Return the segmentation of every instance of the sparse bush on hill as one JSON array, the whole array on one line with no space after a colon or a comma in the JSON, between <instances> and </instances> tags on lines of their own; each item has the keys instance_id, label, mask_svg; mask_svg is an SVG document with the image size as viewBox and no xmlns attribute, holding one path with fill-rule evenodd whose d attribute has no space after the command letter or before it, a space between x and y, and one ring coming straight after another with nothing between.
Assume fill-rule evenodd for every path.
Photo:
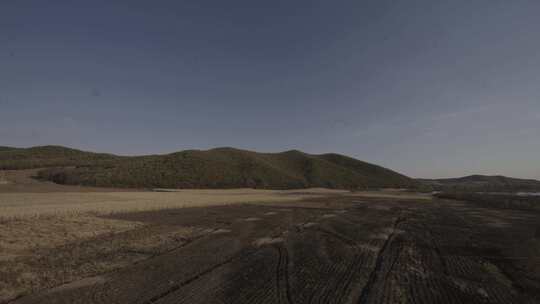
<instances>
[{"instance_id":1,"label":"sparse bush on hill","mask_svg":"<svg viewBox=\"0 0 540 304\"><path fill-rule=\"evenodd\" d=\"M536 196L523 196L508 194L490 194L484 193L462 192L444 192L434 195L439 198L460 200L473 202L486 207L507 209L530 210L540 210L540 197Z\"/></svg>"},{"instance_id":2,"label":"sparse bush on hill","mask_svg":"<svg viewBox=\"0 0 540 304\"><path fill-rule=\"evenodd\" d=\"M48 147L11 150L0 152L0 169L18 169L50 167L39 172L40 178L63 184L109 187L158 188L237 188L242 187L284 189L314 187L349 189L362 189L388 187L414 187L418 185L416 181L388 169L337 154L311 155L296 150L280 153L260 153L230 148L221 148L204 151L190 150L164 155L157 155L129 157L93 153L59 147Z\"/></svg>"},{"instance_id":3,"label":"sparse bush on hill","mask_svg":"<svg viewBox=\"0 0 540 304\"><path fill-rule=\"evenodd\" d=\"M41 146L43 147L21 148L0 147L0 170L13 170L28 169L50 167L83 166L87 166L99 164L104 165L114 163L123 157L107 154L87 152L58 146Z\"/></svg>"},{"instance_id":4,"label":"sparse bush on hill","mask_svg":"<svg viewBox=\"0 0 540 304\"><path fill-rule=\"evenodd\" d=\"M502 176L471 175L459 178L433 179L419 179L420 182L436 190L446 192L508 192L529 191L531 192L540 191L540 181L529 179L521 179Z\"/></svg>"}]
</instances>

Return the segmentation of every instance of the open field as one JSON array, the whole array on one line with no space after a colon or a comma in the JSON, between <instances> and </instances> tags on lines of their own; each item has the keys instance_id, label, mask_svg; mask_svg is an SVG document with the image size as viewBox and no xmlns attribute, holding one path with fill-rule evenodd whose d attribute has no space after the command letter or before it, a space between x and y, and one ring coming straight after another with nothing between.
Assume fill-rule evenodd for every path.
<instances>
[{"instance_id":1,"label":"open field","mask_svg":"<svg viewBox=\"0 0 540 304\"><path fill-rule=\"evenodd\" d=\"M31 193L0 193L0 218L12 218L28 216L35 216L92 213L103 214L122 212L191 207L199 207L219 205L228 205L236 203L273 202L295 201L305 198L314 197L334 193L346 193L347 191L319 189L307 189L300 191L288 190L290 191L240 189L230 190L186 190L170 192L97 192L82 193L74 192Z\"/></svg>"},{"instance_id":2,"label":"open field","mask_svg":"<svg viewBox=\"0 0 540 304\"><path fill-rule=\"evenodd\" d=\"M335 193L298 200L297 196L306 194L302 191L273 194L280 199L271 202L132 212L106 211L100 215L82 212L75 216L62 215L33 217L25 216L2 221L2 231L16 231L2 235L12 255L0 261L0 297L5 301L16 297L15 303L538 303L540 299L540 215L535 212L493 208L456 201L415 199L396 192L383 197ZM28 244L33 230L38 231L41 223L43 236L68 235L45 243L35 240L33 246L16 246L20 243ZM139 193L145 195L182 195L178 193ZM247 197L255 194L235 189ZM225 194L218 191L214 196L221 197ZM81 197L101 193L84 193Z\"/></svg>"},{"instance_id":3,"label":"open field","mask_svg":"<svg viewBox=\"0 0 540 304\"><path fill-rule=\"evenodd\" d=\"M61 215L72 215L85 213L106 214L121 212L146 211L151 210L236 204L234 203L287 202L327 195L351 195L365 197L416 199L431 199L430 196L398 191L360 191L352 193L345 190L335 190L319 188L292 190L230 189L218 190L191 190L155 189L158 191L147 191L59 185L49 182L38 181L32 177L37 170L2 171L4 178L5 184L0 184L0 219L5 219L30 216Z\"/></svg>"}]
</instances>

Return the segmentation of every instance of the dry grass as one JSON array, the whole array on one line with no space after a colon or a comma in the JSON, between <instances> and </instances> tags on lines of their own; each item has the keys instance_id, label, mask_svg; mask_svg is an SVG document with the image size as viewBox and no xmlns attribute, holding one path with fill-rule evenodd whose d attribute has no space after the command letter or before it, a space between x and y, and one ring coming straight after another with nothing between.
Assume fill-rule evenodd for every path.
<instances>
[{"instance_id":1,"label":"dry grass","mask_svg":"<svg viewBox=\"0 0 540 304\"><path fill-rule=\"evenodd\" d=\"M242 189L229 190L177 190L169 192L50 192L46 193L24 192L0 193L0 302L10 299L23 294L49 288L87 277L111 271L152 255L180 245L188 239L201 234L210 233L195 227L179 227L171 231L160 231L155 227L149 227L141 223L104 218L98 216L114 213L189 207L198 207L251 202L289 202L311 197L344 192L319 189L308 189L301 192ZM31 179L27 185L20 181L15 185L36 190ZM44 187L39 183L39 190L55 190L48 185Z\"/></svg>"},{"instance_id":2,"label":"dry grass","mask_svg":"<svg viewBox=\"0 0 540 304\"><path fill-rule=\"evenodd\" d=\"M131 191L57 185L32 179L35 170L0 171L0 302L19 296L105 273L182 245L190 239L210 233L219 233L220 231L207 231L202 227L177 227L173 229L133 222L100 217L116 213L224 205L243 203L264 203L277 205L308 204L303 200L331 196L353 195L358 196L372 196L383 195L378 192L352 194L348 191L323 189L277 190L234 189L228 190L181 190L161 189L157 192Z\"/></svg>"},{"instance_id":3,"label":"dry grass","mask_svg":"<svg viewBox=\"0 0 540 304\"><path fill-rule=\"evenodd\" d=\"M198 207L224 205L239 203L272 202L288 202L327 194L348 193L344 191L316 189L307 189L298 194L292 191L238 189L231 190L183 190L171 192L122 192L64 193L0 193L0 219L7 219L34 216L81 214L89 213L104 214L177 208L190 207Z\"/></svg>"},{"instance_id":4,"label":"dry grass","mask_svg":"<svg viewBox=\"0 0 540 304\"><path fill-rule=\"evenodd\" d=\"M403 193L361 192L351 193L347 191L322 189L310 189L279 191L273 190L234 189L232 190L165 190L168 192L92 192L0 193L0 302L25 294L32 293L89 277L99 275L180 246L192 238L211 233L219 233L227 230L208 231L203 227L186 227L165 228L158 225L147 225L137 222L112 219L98 216L116 213L188 207L198 207L246 203L255 203L290 206L291 201L294 205L318 206L318 198L329 196L337 198L341 196L384 197L403 196ZM261 240L260 245L264 245L269 240Z\"/></svg>"},{"instance_id":5,"label":"dry grass","mask_svg":"<svg viewBox=\"0 0 540 304\"><path fill-rule=\"evenodd\" d=\"M48 193L0 193L0 261L5 261L20 257L31 255L35 248L51 248L105 234L119 233L141 227L141 223L107 219L98 216L122 212L144 211L188 207L198 207L233 204L238 203L254 203L259 202L272 203L296 201L307 198L331 194L342 194L348 192L322 189L306 189L301 192L242 189L232 190L180 190L172 192L77 192L60 193L56 192Z\"/></svg>"},{"instance_id":6,"label":"dry grass","mask_svg":"<svg viewBox=\"0 0 540 304\"><path fill-rule=\"evenodd\" d=\"M6 176L5 172L0 170L0 185L5 185L10 184L10 182L6 177Z\"/></svg>"},{"instance_id":7,"label":"dry grass","mask_svg":"<svg viewBox=\"0 0 540 304\"><path fill-rule=\"evenodd\" d=\"M359 197L394 198L425 198L424 196L407 193L389 192L356 192L352 194L346 191L322 189L310 189L281 191L273 190L235 189L231 190L177 190L170 192L73 192L61 193L57 192L45 193L0 193L0 262L17 257L29 255L34 248L57 247L73 241L94 237L106 233L119 233L140 227L140 223L115 220L97 217L99 215L106 215L115 213L191 207L198 207L246 203L286 204L308 198L313 198L331 195L345 195Z\"/></svg>"},{"instance_id":8,"label":"dry grass","mask_svg":"<svg viewBox=\"0 0 540 304\"><path fill-rule=\"evenodd\" d=\"M136 262L167 251L182 245L189 239L208 232L202 228L188 227L178 227L165 230L159 227L151 227L134 222L104 219L85 215L72 217L62 216L52 216L33 221L29 219L7 221L1 225L0 258L0 303L19 296L62 285L67 283L102 274L130 265Z\"/></svg>"},{"instance_id":9,"label":"dry grass","mask_svg":"<svg viewBox=\"0 0 540 304\"><path fill-rule=\"evenodd\" d=\"M6 261L19 257L31 255L34 249L39 248L51 248L61 246L69 242L93 237L105 234L117 233L133 229L142 226L141 223L101 218L90 215L78 215L76 216L44 216L37 220L33 218L19 218L0 222L0 261Z\"/></svg>"},{"instance_id":10,"label":"dry grass","mask_svg":"<svg viewBox=\"0 0 540 304\"><path fill-rule=\"evenodd\" d=\"M431 200L433 195L429 194L419 193L403 191L391 190L383 190L381 191L361 191L350 194L352 196L358 197L375 198L388 199L411 200Z\"/></svg>"}]
</instances>

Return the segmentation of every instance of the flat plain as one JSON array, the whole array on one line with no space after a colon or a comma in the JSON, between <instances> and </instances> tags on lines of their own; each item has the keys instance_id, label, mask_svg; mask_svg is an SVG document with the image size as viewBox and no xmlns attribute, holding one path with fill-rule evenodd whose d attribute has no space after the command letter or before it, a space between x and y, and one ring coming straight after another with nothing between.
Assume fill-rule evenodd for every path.
<instances>
[{"instance_id":1,"label":"flat plain","mask_svg":"<svg viewBox=\"0 0 540 304\"><path fill-rule=\"evenodd\" d=\"M39 193L1 192L0 214L5 215L1 220L0 303L538 303L540 299L540 215L534 211L490 208L471 203L431 198L425 195L393 191L355 193L317 189L282 191L236 190L195 190L175 192L102 192L96 191ZM57 204L51 214L51 204Z\"/></svg>"}]
</instances>

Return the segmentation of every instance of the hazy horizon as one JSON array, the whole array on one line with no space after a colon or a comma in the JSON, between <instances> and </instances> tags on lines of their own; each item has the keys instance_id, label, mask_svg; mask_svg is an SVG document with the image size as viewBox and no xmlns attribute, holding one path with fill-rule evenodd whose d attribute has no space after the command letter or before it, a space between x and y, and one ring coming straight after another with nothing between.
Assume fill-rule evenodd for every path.
<instances>
[{"instance_id":1,"label":"hazy horizon","mask_svg":"<svg viewBox=\"0 0 540 304\"><path fill-rule=\"evenodd\" d=\"M46 3L39 1L11 1L0 4L0 135L0 146L62 145L77 149L125 155L160 154L189 149L207 149L226 146L263 152L277 152L294 149L314 154L334 152L383 166L412 177L427 178L459 177L474 174L496 175L540 179L540 25L540 1L458 1L435 3L431 1L284 1L262 2L246 1L162 2L132 1L128 3L98 0Z\"/></svg>"}]
</instances>

